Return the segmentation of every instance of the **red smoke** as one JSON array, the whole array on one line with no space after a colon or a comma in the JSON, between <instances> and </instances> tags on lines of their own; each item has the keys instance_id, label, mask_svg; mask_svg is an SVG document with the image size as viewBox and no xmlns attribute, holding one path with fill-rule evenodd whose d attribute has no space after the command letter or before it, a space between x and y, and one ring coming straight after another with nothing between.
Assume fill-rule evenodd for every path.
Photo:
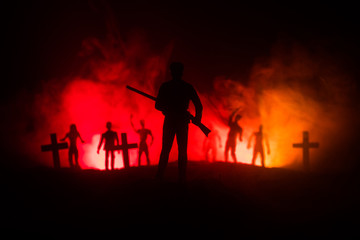
<instances>
[{"instance_id":1,"label":"red smoke","mask_svg":"<svg viewBox=\"0 0 360 240\"><path fill-rule=\"evenodd\" d=\"M145 91L152 95L156 95L155 89L165 77L165 72L172 46L167 46L161 55L152 53L146 48L146 43L139 40L130 42L126 47L121 39L117 38L113 35L109 35L107 39L101 41L93 38L84 40L79 58L84 62L74 75L66 79L50 81L44 88L44 92L37 97L36 108L41 109L37 114L45 123L41 131L41 137L38 133L33 136L40 139L43 144L49 142L47 134L51 132L56 132L59 139L63 137L69 129L70 124L74 123L85 142L84 144L78 143L80 166L84 168L91 168L104 169L104 154L102 150L98 156L96 151L101 133L106 132L105 123L110 120L113 124L113 130L118 132L119 136L123 132L127 133L129 143L138 142L138 137L131 127L130 122L130 114L134 114L134 125L140 129L139 119L144 119L146 128L150 128L156 138L150 152L151 163L154 163L160 151L162 118L162 114L154 109L154 102L127 90L125 86L129 84ZM137 165L137 150L130 150L130 165ZM116 153L116 168L122 168L122 156ZM62 151L61 162L63 166L68 166L66 151ZM51 164L50 154L43 154L42 159L46 159L47 165ZM58 84L59 81L65 85Z\"/></svg>"},{"instance_id":2,"label":"red smoke","mask_svg":"<svg viewBox=\"0 0 360 240\"><path fill-rule=\"evenodd\" d=\"M139 120L144 119L146 128L151 130L155 138L154 144L150 149L151 164L157 164L160 153L163 115L154 109L154 102L126 89L127 84L156 96L158 88L163 81L169 80L168 67L174 45L170 43L158 52L151 51L143 35L135 34L124 41L114 29L110 29L106 39L89 38L84 40L78 58L81 62L72 75L62 79L54 79L44 83L42 92L35 98L34 108L35 130L25 137L28 154L44 165L52 166L51 153L40 153L40 145L49 143L49 133L56 132L59 139L64 137L71 123L75 123L85 143L78 142L81 168L104 169L104 152L97 156L96 151L101 133L106 131L105 125L107 121L113 122L113 130L119 133L126 132L130 143L138 142L138 136L130 126L130 115L134 114L135 127L140 128ZM205 93L198 89L204 107L203 122L221 135L221 146L218 150L217 160L224 160L224 147L228 131L228 117L234 109L238 108L242 118L239 123L244 129L243 142L238 142L236 154L239 162L251 163L252 149L246 149L247 142L251 134L262 123L270 141L271 154L266 156L266 167L301 166L301 151L292 147L292 143L301 141L302 131L310 131L310 141L320 141L320 148L311 152L312 159L317 159L347 135L343 128L348 124L345 119L349 112L343 106L348 90L338 86L338 81L344 81L341 69L333 62L325 61L323 55L311 54L299 45L286 46L282 43L273 49L272 56L254 65L250 77L248 86L241 85L239 79L216 77L213 82L213 91ZM205 137L197 127L190 125L188 154L190 160L205 160L203 145ZM130 150L130 166L137 166L137 150ZM62 166L68 166L67 151L62 150L60 154ZM116 153L116 168L122 168L122 156ZM176 146L174 146L170 157L171 161L177 158ZM312 81L317 81L320 85L317 91L313 92ZM185 68L185 75L191 75ZM329 66L333 71L328 71Z\"/></svg>"}]
</instances>

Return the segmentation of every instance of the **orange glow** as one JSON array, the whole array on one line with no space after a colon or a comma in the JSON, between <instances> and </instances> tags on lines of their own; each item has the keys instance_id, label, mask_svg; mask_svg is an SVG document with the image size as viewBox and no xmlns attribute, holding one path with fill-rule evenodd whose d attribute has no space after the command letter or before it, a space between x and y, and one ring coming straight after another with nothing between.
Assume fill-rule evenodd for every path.
<instances>
[{"instance_id":1,"label":"orange glow","mask_svg":"<svg viewBox=\"0 0 360 240\"><path fill-rule=\"evenodd\" d=\"M216 160L224 162L224 148L228 132L228 118L232 111L238 108L242 117L238 124L243 128L243 142L238 141L236 153L239 163L251 164L253 149L246 149L250 135L262 124L264 133L268 136L271 152L268 156L265 148L265 167L302 167L302 151L292 148L293 143L302 141L302 131L310 131L310 141L320 142L320 149L311 150L311 159L316 159L331 149L338 139L343 138L342 128L345 124L346 108L342 114L337 102L343 96L331 88L331 83L336 81L336 77L323 71L317 62L301 48L294 47L291 58L293 62L289 64L276 51L264 67L260 64L254 66L247 85L241 84L241 81L217 76L213 82L213 92L204 93L197 89L204 107L203 122L206 126L210 124L220 133L222 147L218 149ZM33 141L28 145L32 152L43 164L51 166L50 155L33 151L48 142L48 134L55 131L60 139L68 130L70 124L75 123L85 143L78 143L81 168L104 169L104 151L98 155L96 151L100 134L106 131L105 124L108 120L113 123L113 130L118 132L119 136L123 132L128 133L128 143L138 142L138 137L130 125L130 114L134 114L134 125L140 127L139 121L145 118L145 127L151 130L155 138L154 144L150 149L150 160L153 165L158 163L161 148L163 115L154 109L154 102L127 90L125 86L129 84L155 96L161 83L169 78L167 71L172 45L166 46L161 54L151 54L140 41L129 42L129 51L119 51L106 41L90 39L84 41L80 56L86 60L84 65L75 76L59 81L66 84L60 85L56 79L44 85L44 90L38 97L35 103L37 120L41 125L41 131L30 137ZM203 148L204 134L197 128L190 124L188 155L189 160L205 160ZM326 87L314 92L308 79L317 78L320 74L326 81ZM130 150L130 166L137 166L137 150ZM115 168L123 168L122 156L116 153ZM60 156L62 166L68 166L66 151L61 151ZM170 156L170 162L177 159L176 140ZM319 94L332 97L319 100ZM101 57L97 56L97 51L103 52ZM255 164L260 165L259 155ZM141 63L135 63L141 55ZM142 163L144 166L145 160L143 155ZM185 74L191 76L190 71ZM194 112L190 105L190 112ZM233 162L230 156L229 163Z\"/></svg>"}]
</instances>

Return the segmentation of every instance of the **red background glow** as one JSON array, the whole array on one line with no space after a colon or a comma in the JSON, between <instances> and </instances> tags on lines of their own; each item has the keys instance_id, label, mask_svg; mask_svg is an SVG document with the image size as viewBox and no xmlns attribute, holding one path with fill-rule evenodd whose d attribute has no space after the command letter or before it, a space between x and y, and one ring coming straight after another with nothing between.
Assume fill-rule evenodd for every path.
<instances>
[{"instance_id":1,"label":"red background glow","mask_svg":"<svg viewBox=\"0 0 360 240\"><path fill-rule=\"evenodd\" d=\"M95 21L100 32L97 38L88 33L84 38L76 33L56 38L50 34L34 40L40 47L45 42L50 45L43 48L55 50L51 42L63 42L64 55L68 53L66 44L73 39L82 44L76 47L76 56L71 56L75 63L65 63L62 58L55 61L61 71L63 66L73 66L66 74L54 74L37 79L36 91L20 92L12 98L12 104L3 107L3 112L13 112L12 126L3 130L4 141L13 153L21 146L21 153L35 163L45 166L52 166L51 153L40 153L40 145L50 143L49 134L55 132L60 140L68 132L70 124L75 123L85 143L78 142L81 168L104 169L104 152L96 154L100 134L106 131L105 124L110 120L118 133L127 132L129 143L138 142L138 136L130 126L130 115L134 114L134 125L139 128L139 119L145 119L146 125L154 134L155 140L150 150L151 165L157 164L160 153L163 115L154 109L154 102L127 90L125 86L130 85L155 96L161 83L170 79L168 65L172 60L183 61L185 65L184 79L194 85L204 106L203 122L217 130L221 134L222 146L218 151L217 159L223 162L226 137L229 130L227 126L228 117L234 109L240 108L239 112L243 117L239 123L244 129L243 142L238 142L236 154L239 162L249 164L252 157L252 149L245 149L251 133L262 123L270 141L271 154L266 156L266 167L301 167L301 150L292 148L292 143L302 141L302 130L310 131L310 141L320 142L320 148L311 151L314 167L318 163L325 167L337 167L326 162L326 155L338 155L342 150L339 146L346 146L352 141L353 127L356 121L353 117L359 106L350 101L355 91L353 78L345 69L343 64L321 46L315 45L311 48L294 39L284 36L262 46L266 51L259 50L251 41L238 43L238 39L244 39L263 25L263 20L238 34L237 38L228 38L224 35L213 36L213 27L225 32L233 32L234 28L226 18L211 18L211 28L207 28L202 21L189 21L188 28L174 27L178 22L170 17L170 22L155 18L147 20L132 18L131 23L141 22L145 28L153 29L155 35L160 34L156 41L147 39L146 31L129 26L123 21L118 21L115 14L106 6L102 16L94 19L105 18L103 25ZM204 160L203 143L205 136L195 127L190 124L188 156L190 160ZM248 52L255 52L262 57L252 59L248 65L241 59L251 55L243 50L252 47ZM137 163L137 150L130 150L130 165L134 167ZM67 151L62 150L60 154L62 166L68 166ZM68 23L60 11L60 25L67 29L74 21ZM121 154L116 154L116 168L122 168ZM163 37L177 32L185 38L168 38ZM170 156L171 161L177 160L176 144ZM91 13L95 15L101 11L90 3ZM237 56L224 56L223 52L232 53L238 48ZM154 27L159 25L165 30L161 34ZM45 20L39 18L37 24L47 25ZM45 67L40 71L47 72L53 70ZM50 18L51 12L44 12L46 18ZM201 38L192 36L199 31ZM216 44L207 40L216 38ZM229 45L220 43L230 40ZM197 56L191 55L198 49ZM12 109L26 109L23 111L16 111ZM259 39L256 34L252 39ZM134 10L138 15L143 13ZM158 21L158 25L150 21ZM10 135L15 137L7 139Z\"/></svg>"}]
</instances>

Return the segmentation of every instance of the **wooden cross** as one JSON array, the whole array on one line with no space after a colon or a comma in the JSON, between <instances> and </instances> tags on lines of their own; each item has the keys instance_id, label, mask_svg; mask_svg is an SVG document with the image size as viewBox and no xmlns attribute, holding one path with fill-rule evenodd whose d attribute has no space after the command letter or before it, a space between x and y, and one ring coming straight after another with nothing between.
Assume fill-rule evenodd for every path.
<instances>
[{"instance_id":1,"label":"wooden cross","mask_svg":"<svg viewBox=\"0 0 360 240\"><path fill-rule=\"evenodd\" d=\"M53 158L54 168L60 168L60 163L59 150L62 149L66 149L68 148L68 144L67 142L63 143L58 143L57 140L56 133L52 133L51 135L50 133L51 143L52 144L46 145L42 145L41 147L41 151L44 152L48 151L52 151L53 155Z\"/></svg>"},{"instance_id":2,"label":"wooden cross","mask_svg":"<svg viewBox=\"0 0 360 240\"><path fill-rule=\"evenodd\" d=\"M128 168L130 166L129 163L129 155L128 150L132 148L138 148L138 144L136 143L128 144L127 139L127 134L125 133L121 133L121 145L114 146L114 150L122 150L124 165L125 168Z\"/></svg>"},{"instance_id":3,"label":"wooden cross","mask_svg":"<svg viewBox=\"0 0 360 240\"><path fill-rule=\"evenodd\" d=\"M303 159L304 169L309 172L310 164L309 149L312 148L317 148L319 147L319 143L315 142L313 143L309 142L309 133L308 131L304 131L303 134L303 143L294 143L293 146L295 148L303 148Z\"/></svg>"}]
</instances>

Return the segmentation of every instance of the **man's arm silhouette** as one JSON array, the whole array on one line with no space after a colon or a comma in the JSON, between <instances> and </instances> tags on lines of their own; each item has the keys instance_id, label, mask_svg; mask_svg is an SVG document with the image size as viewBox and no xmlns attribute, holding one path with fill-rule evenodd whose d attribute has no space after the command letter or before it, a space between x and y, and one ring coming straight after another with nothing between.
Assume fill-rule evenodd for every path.
<instances>
[{"instance_id":1,"label":"man's arm silhouette","mask_svg":"<svg viewBox=\"0 0 360 240\"><path fill-rule=\"evenodd\" d=\"M69 135L68 133L67 133L64 138L60 139L60 141L65 141L67 137L68 139Z\"/></svg>"},{"instance_id":2,"label":"man's arm silhouette","mask_svg":"<svg viewBox=\"0 0 360 240\"><path fill-rule=\"evenodd\" d=\"M150 147L151 146L152 146L154 139L154 137L151 131L152 130L149 130L149 134L151 137Z\"/></svg>"},{"instance_id":3,"label":"man's arm silhouette","mask_svg":"<svg viewBox=\"0 0 360 240\"><path fill-rule=\"evenodd\" d=\"M131 113L130 118L130 123L134 131L137 133L138 131L135 127L133 123L133 116Z\"/></svg>"},{"instance_id":4,"label":"man's arm silhouette","mask_svg":"<svg viewBox=\"0 0 360 240\"><path fill-rule=\"evenodd\" d=\"M168 102L169 94L170 94L166 88L162 85L159 90L159 92L156 99L155 108L160 111L165 115L171 112L174 112L179 110L171 108L174 106L169 105ZM194 88L191 86L187 91L188 96L193 103L195 107L195 116L193 120L193 122L199 123L201 122L203 106L202 105L199 97Z\"/></svg>"},{"instance_id":5,"label":"man's arm silhouette","mask_svg":"<svg viewBox=\"0 0 360 240\"><path fill-rule=\"evenodd\" d=\"M118 136L117 132L114 132L115 135L115 139L116 145L120 145ZM120 153L120 150L118 150L118 153Z\"/></svg>"},{"instance_id":6,"label":"man's arm silhouette","mask_svg":"<svg viewBox=\"0 0 360 240\"><path fill-rule=\"evenodd\" d=\"M250 137L248 141L247 148L248 149L252 148L251 147L251 143L254 136L254 132Z\"/></svg>"},{"instance_id":7,"label":"man's arm silhouette","mask_svg":"<svg viewBox=\"0 0 360 240\"><path fill-rule=\"evenodd\" d=\"M104 140L104 136L102 134L101 137L97 150L98 155L100 150L102 144Z\"/></svg>"},{"instance_id":8,"label":"man's arm silhouette","mask_svg":"<svg viewBox=\"0 0 360 240\"><path fill-rule=\"evenodd\" d=\"M195 117L193 121L194 122L200 123L201 122L203 106L202 105L199 97L194 88L192 91L193 92L191 98L192 101L195 107Z\"/></svg>"},{"instance_id":9,"label":"man's arm silhouette","mask_svg":"<svg viewBox=\"0 0 360 240\"><path fill-rule=\"evenodd\" d=\"M81 138L81 137L79 132L78 131L78 136L82 143L86 142Z\"/></svg>"},{"instance_id":10,"label":"man's arm silhouette","mask_svg":"<svg viewBox=\"0 0 360 240\"><path fill-rule=\"evenodd\" d=\"M115 141L118 146L119 144L119 140L117 132L115 132Z\"/></svg>"},{"instance_id":11,"label":"man's arm silhouette","mask_svg":"<svg viewBox=\"0 0 360 240\"><path fill-rule=\"evenodd\" d=\"M266 146L267 150L267 154L270 154L270 148L268 138L266 134L263 134L263 136Z\"/></svg>"},{"instance_id":12,"label":"man's arm silhouette","mask_svg":"<svg viewBox=\"0 0 360 240\"><path fill-rule=\"evenodd\" d=\"M239 140L242 141L242 136L243 130L240 126L239 133Z\"/></svg>"}]
</instances>

